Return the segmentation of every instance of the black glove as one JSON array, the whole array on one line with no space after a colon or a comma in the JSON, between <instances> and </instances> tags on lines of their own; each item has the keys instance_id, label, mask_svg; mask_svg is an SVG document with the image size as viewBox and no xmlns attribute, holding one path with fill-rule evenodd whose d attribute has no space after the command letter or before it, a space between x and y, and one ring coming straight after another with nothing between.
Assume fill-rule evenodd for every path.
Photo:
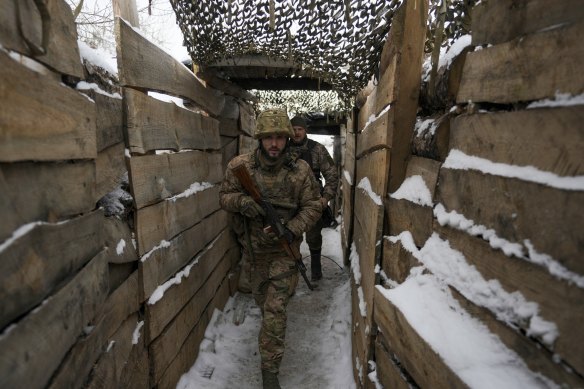
<instances>
[{"instance_id":1,"label":"black glove","mask_svg":"<svg viewBox=\"0 0 584 389\"><path fill-rule=\"evenodd\" d=\"M254 218L258 216L258 215L265 216L265 212L260 205L259 205L249 196L243 196L240 201L240 213L249 218Z\"/></svg>"},{"instance_id":2,"label":"black glove","mask_svg":"<svg viewBox=\"0 0 584 389\"><path fill-rule=\"evenodd\" d=\"M294 241L295 237L295 235L286 227L285 226L283 236L288 242L290 244Z\"/></svg>"}]
</instances>

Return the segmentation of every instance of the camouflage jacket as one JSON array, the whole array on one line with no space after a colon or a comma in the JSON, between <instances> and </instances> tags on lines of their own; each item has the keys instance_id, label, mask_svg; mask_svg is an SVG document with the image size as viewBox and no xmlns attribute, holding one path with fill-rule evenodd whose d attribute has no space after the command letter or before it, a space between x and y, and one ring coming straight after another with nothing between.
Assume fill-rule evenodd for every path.
<instances>
[{"instance_id":1,"label":"camouflage jacket","mask_svg":"<svg viewBox=\"0 0 584 389\"><path fill-rule=\"evenodd\" d=\"M291 153L297 157L304 160L310 165L317 180L320 182L320 175L322 174L325 180L325 184L321 191L323 196L328 200L334 199L336 195L338 184L338 175L337 168L331 156L323 145L311 139L305 138L304 142L298 144L290 143Z\"/></svg>"},{"instance_id":2,"label":"camouflage jacket","mask_svg":"<svg viewBox=\"0 0 584 389\"><path fill-rule=\"evenodd\" d=\"M249 249L244 232L244 216L240 213L242 197L247 195L238 180L233 174L232 169L242 163L246 166L264 198L271 202L277 212L283 224L295 235L296 239L292 245L298 249L302 240L302 234L313 226L321 216L321 207L319 199L319 187L307 163L303 161L294 161L289 154L285 154L283 163L277 168L271 168L262 163L257 147L253 152L235 157L228 164L220 191L220 203L223 209L232 213L232 221L231 225L244 249L249 253ZM284 251L278 242L268 240L263 230L264 222L262 215L247 221L254 255L280 253Z\"/></svg>"}]
</instances>

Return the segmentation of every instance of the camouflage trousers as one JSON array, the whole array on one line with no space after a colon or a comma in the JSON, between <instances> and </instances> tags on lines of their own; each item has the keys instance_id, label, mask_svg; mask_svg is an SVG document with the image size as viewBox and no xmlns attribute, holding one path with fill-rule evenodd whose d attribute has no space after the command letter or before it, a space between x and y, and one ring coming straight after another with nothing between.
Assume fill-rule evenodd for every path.
<instances>
[{"instance_id":1,"label":"camouflage trousers","mask_svg":"<svg viewBox=\"0 0 584 389\"><path fill-rule=\"evenodd\" d=\"M310 250L321 250L322 246L322 235L321 230L322 232L323 224L322 219L319 219L315 225L311 229L306 232L306 241L308 245Z\"/></svg>"},{"instance_id":2,"label":"camouflage trousers","mask_svg":"<svg viewBox=\"0 0 584 389\"><path fill-rule=\"evenodd\" d=\"M278 373L285 347L284 342L285 338L287 315L286 309L292 293L298 282L298 274L293 263L288 256L282 255L268 257L256 257L252 267L251 277L252 291L255 300L262 312L262 321L258 341L261 360L261 369ZM292 274L278 280L281 275L292 270Z\"/></svg>"}]
</instances>

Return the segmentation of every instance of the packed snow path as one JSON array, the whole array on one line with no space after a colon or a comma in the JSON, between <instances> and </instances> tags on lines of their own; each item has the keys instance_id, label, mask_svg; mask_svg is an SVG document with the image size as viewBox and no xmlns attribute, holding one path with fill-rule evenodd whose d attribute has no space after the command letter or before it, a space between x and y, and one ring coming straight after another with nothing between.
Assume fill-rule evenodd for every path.
<instances>
[{"instance_id":1,"label":"packed snow path","mask_svg":"<svg viewBox=\"0 0 584 389\"><path fill-rule=\"evenodd\" d=\"M293 388L350 389L355 387L351 362L351 339L350 335L351 319L350 288L348 269L342 269L342 253L338 226L337 230L323 229L323 280L318 282L318 288L311 292L301 278L288 308L288 323L286 339L286 348L279 376L281 385L284 389ZM219 389L230 388L253 389L261 388L260 358L258 351L257 340L260 324L260 311L250 294L238 293L228 301L222 312L216 311L202 342L197 360L191 369L180 379L177 389ZM300 249L309 270L310 260L308 248L304 242Z\"/></svg>"}]
</instances>

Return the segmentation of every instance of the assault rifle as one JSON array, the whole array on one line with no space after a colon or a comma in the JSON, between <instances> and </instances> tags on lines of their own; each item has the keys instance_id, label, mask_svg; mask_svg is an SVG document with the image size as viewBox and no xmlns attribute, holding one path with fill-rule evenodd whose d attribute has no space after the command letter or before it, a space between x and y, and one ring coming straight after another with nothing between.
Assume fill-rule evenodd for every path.
<instances>
[{"instance_id":1,"label":"assault rifle","mask_svg":"<svg viewBox=\"0 0 584 389\"><path fill-rule=\"evenodd\" d=\"M306 268L299 253L294 253L286 236L286 229L281 222L272 204L263 198L256 184L253 180L249 172L244 164L240 164L233 168L233 173L243 187L257 204L260 205L266 214L265 219L268 225L264 230L274 232L277 236L281 245L284 249L289 257L293 259L297 268L301 274L307 285L310 290L315 290L309 281L306 272Z\"/></svg>"}]
</instances>

